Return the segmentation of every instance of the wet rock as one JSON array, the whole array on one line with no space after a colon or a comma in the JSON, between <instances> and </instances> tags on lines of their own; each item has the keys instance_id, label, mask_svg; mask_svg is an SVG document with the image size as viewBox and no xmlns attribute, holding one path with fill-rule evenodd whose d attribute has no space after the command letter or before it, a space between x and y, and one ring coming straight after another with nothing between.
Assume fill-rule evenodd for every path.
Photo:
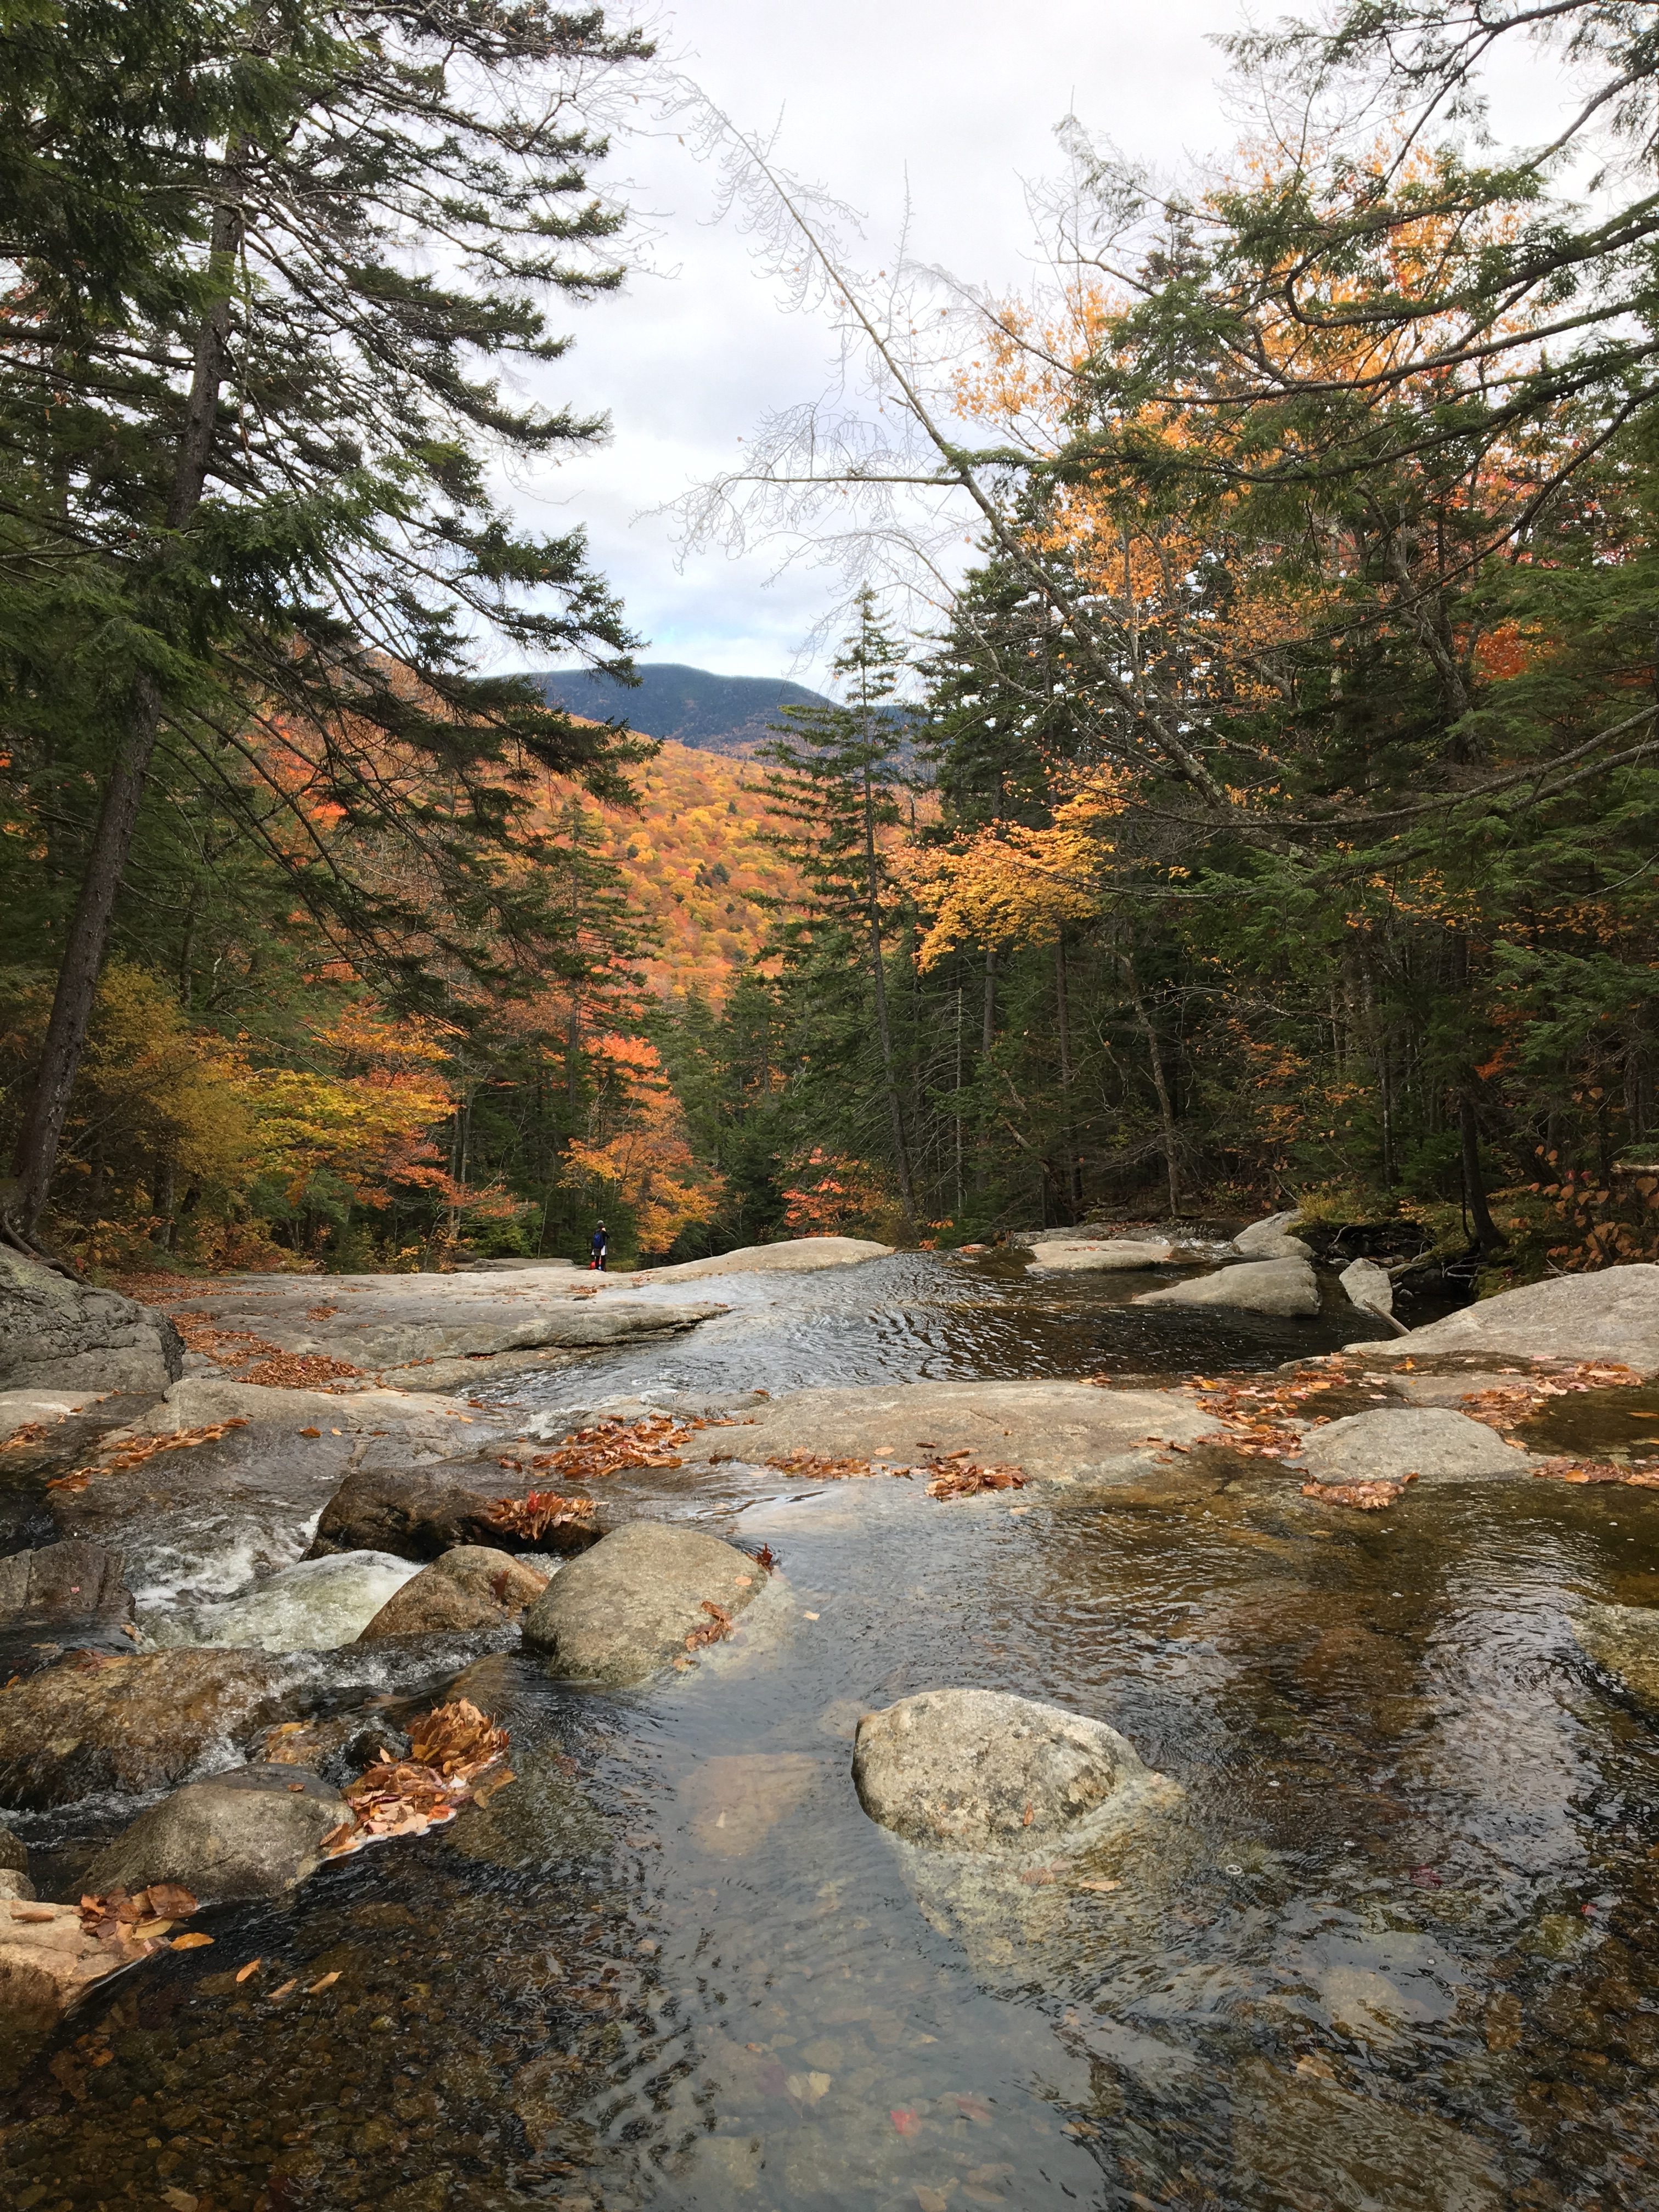
<instances>
[{"instance_id":1,"label":"wet rock","mask_svg":"<svg viewBox=\"0 0 1659 2212\"><path fill-rule=\"evenodd\" d=\"M45 1431L47 1436L64 1420L83 1413L88 1405L96 1403L97 1394L55 1393L23 1389L0 1389L0 1443L13 1438L20 1430Z\"/></svg>"},{"instance_id":2,"label":"wet rock","mask_svg":"<svg viewBox=\"0 0 1659 2212\"><path fill-rule=\"evenodd\" d=\"M1258 1259L1310 1256L1310 1248L1290 1234L1300 1214L1297 1208L1280 1212L1249 1225L1232 1239L1232 1249L1245 1257Z\"/></svg>"},{"instance_id":3,"label":"wet rock","mask_svg":"<svg viewBox=\"0 0 1659 2212\"><path fill-rule=\"evenodd\" d=\"M1412 1474L1425 1483L1529 1475L1532 1462L1526 1451L1509 1444L1489 1426L1446 1407L1399 1407L1348 1416L1307 1435L1301 1458L1309 1478L1315 1482L1401 1481Z\"/></svg>"},{"instance_id":4,"label":"wet rock","mask_svg":"<svg viewBox=\"0 0 1659 2212\"><path fill-rule=\"evenodd\" d=\"M236 1419L296 1432L310 1426L356 1439L395 1438L395 1449L423 1456L453 1455L467 1448L470 1431L487 1434L502 1424L503 1416L457 1404L452 1397L414 1389L368 1389L336 1391L246 1383L219 1376L188 1376L169 1388L163 1398L121 1435L167 1435Z\"/></svg>"},{"instance_id":5,"label":"wet rock","mask_svg":"<svg viewBox=\"0 0 1659 2212\"><path fill-rule=\"evenodd\" d=\"M1358 1257L1343 1268L1337 1279L1352 1304L1362 1310L1376 1314L1386 1318L1393 1316L1394 1282L1387 1270L1370 1260Z\"/></svg>"},{"instance_id":6,"label":"wet rock","mask_svg":"<svg viewBox=\"0 0 1659 2212\"><path fill-rule=\"evenodd\" d=\"M685 1653L688 1638L708 1629L714 1621L710 1604L735 1617L750 1605L768 1577L747 1554L698 1529L639 1522L616 1531L563 1569L525 1614L522 1632L526 1646L545 1654L550 1673L568 1679L624 1685L643 1680Z\"/></svg>"},{"instance_id":7,"label":"wet rock","mask_svg":"<svg viewBox=\"0 0 1659 2212\"><path fill-rule=\"evenodd\" d=\"M855 1264L869 1259L890 1256L895 1248L871 1240L836 1236L823 1236L782 1241L779 1243L738 1249L706 1258L641 1272L643 1279L651 1283L703 1279L742 1273L800 1273Z\"/></svg>"},{"instance_id":8,"label":"wet rock","mask_svg":"<svg viewBox=\"0 0 1659 2212\"><path fill-rule=\"evenodd\" d=\"M1036 1247L1028 1273L1032 1276L1095 1272L1136 1272L1169 1264L1176 1259L1176 1248L1167 1243L1118 1239L1073 1239L1047 1241Z\"/></svg>"},{"instance_id":9,"label":"wet rock","mask_svg":"<svg viewBox=\"0 0 1659 2212\"><path fill-rule=\"evenodd\" d=\"M27 1846L8 1828L0 1827L0 1870L18 1875L26 1873L27 1863Z\"/></svg>"},{"instance_id":10,"label":"wet rock","mask_svg":"<svg viewBox=\"0 0 1659 2212\"><path fill-rule=\"evenodd\" d=\"M303 1881L319 1864L320 1841L347 1816L341 1794L313 1771L284 1763L245 1765L186 1785L143 1812L93 1860L82 1878L82 1889L94 1895L106 1895L119 1887L133 1893L154 1881L180 1882L204 1905L278 1895Z\"/></svg>"},{"instance_id":11,"label":"wet rock","mask_svg":"<svg viewBox=\"0 0 1659 2212\"><path fill-rule=\"evenodd\" d=\"M553 1528L532 1540L497 1527L489 1517L489 1508L498 1497L522 1495L531 1477L505 1478L498 1468L489 1469L488 1488L473 1486L486 1480L484 1468L469 1463L465 1481L449 1472L404 1473L390 1470L366 1471L349 1476L324 1509L307 1558L317 1560L336 1553L374 1551L424 1563L436 1560L457 1547L483 1546L513 1552L553 1548L577 1552L598 1541L602 1532L596 1524L573 1524Z\"/></svg>"},{"instance_id":12,"label":"wet rock","mask_svg":"<svg viewBox=\"0 0 1659 2212\"><path fill-rule=\"evenodd\" d=\"M1577 1642L1597 1664L1620 1678L1638 1702L1649 1710L1659 1712L1659 1608L1591 1603L1585 1605L1572 1624Z\"/></svg>"},{"instance_id":13,"label":"wet rock","mask_svg":"<svg viewBox=\"0 0 1659 2212\"><path fill-rule=\"evenodd\" d=\"M0 1869L0 1900L15 1899L25 1902L35 1900L36 1895L34 1886L23 1873L10 1869Z\"/></svg>"},{"instance_id":14,"label":"wet rock","mask_svg":"<svg viewBox=\"0 0 1659 2212\"><path fill-rule=\"evenodd\" d=\"M240 1598L214 1604L167 1607L142 1616L139 1626L154 1644L167 1648L200 1646L258 1649L270 1652L331 1650L353 1642L403 1586L421 1571L414 1563L383 1552L364 1551L300 1561L267 1577Z\"/></svg>"},{"instance_id":15,"label":"wet rock","mask_svg":"<svg viewBox=\"0 0 1659 2212\"><path fill-rule=\"evenodd\" d=\"M0 1249L0 1389L16 1390L102 1391L162 1389L182 1372L183 1345L167 1317L113 1291L80 1284L9 1251Z\"/></svg>"},{"instance_id":16,"label":"wet rock","mask_svg":"<svg viewBox=\"0 0 1659 2212\"><path fill-rule=\"evenodd\" d=\"M1499 1294L1407 1334L1392 1344L1365 1343L1351 1348L1383 1358L1463 1351L1509 1357L1620 1362L1646 1376L1659 1374L1659 1265L1644 1263L1611 1267L1592 1273L1572 1274Z\"/></svg>"},{"instance_id":17,"label":"wet rock","mask_svg":"<svg viewBox=\"0 0 1659 2212\"><path fill-rule=\"evenodd\" d=\"M1132 1818L1169 1784L1146 1767L1127 1739L1104 1723L1047 1704L975 1688L920 1692L861 1720L855 1740L852 1777L868 1817L916 1845L961 1853L1027 1854L1086 1846L1111 1827Z\"/></svg>"},{"instance_id":18,"label":"wet rock","mask_svg":"<svg viewBox=\"0 0 1659 2212\"><path fill-rule=\"evenodd\" d=\"M362 1631L359 1641L370 1642L385 1637L446 1631L462 1632L502 1624L517 1618L547 1588L549 1577L496 1547L465 1544L453 1548L405 1583Z\"/></svg>"},{"instance_id":19,"label":"wet rock","mask_svg":"<svg viewBox=\"0 0 1659 2212\"><path fill-rule=\"evenodd\" d=\"M72 1905L36 1905L21 1903L0 1904L0 2026L21 2033L44 2033L76 2008L91 1989L145 1955L144 1948L120 1939L101 1940L84 1931L79 1910Z\"/></svg>"},{"instance_id":20,"label":"wet rock","mask_svg":"<svg viewBox=\"0 0 1659 2212\"><path fill-rule=\"evenodd\" d=\"M1279 1316L1314 1316L1319 1310L1319 1291L1313 1269L1307 1257L1291 1256L1257 1260L1225 1267L1214 1273L1139 1295L1135 1304L1158 1303L1193 1306L1224 1307Z\"/></svg>"},{"instance_id":21,"label":"wet rock","mask_svg":"<svg viewBox=\"0 0 1659 2212\"><path fill-rule=\"evenodd\" d=\"M337 1789L379 1760L404 1759L410 1749L409 1735L392 1723L378 1706L276 1725L249 1747L252 1764L273 1764L308 1769Z\"/></svg>"},{"instance_id":22,"label":"wet rock","mask_svg":"<svg viewBox=\"0 0 1659 2212\"><path fill-rule=\"evenodd\" d=\"M0 1680L55 1663L70 1647L125 1652L132 1649L132 1638L125 1632L132 1615L132 1598L123 1584L123 1555L95 1543L69 1541L49 1545L0 1559Z\"/></svg>"},{"instance_id":23,"label":"wet rock","mask_svg":"<svg viewBox=\"0 0 1659 2212\"><path fill-rule=\"evenodd\" d=\"M1016 1463L1035 1480L1065 1480L1090 1475L1149 1438L1186 1443L1213 1429L1214 1422L1180 1391L1104 1389L1078 1382L939 1382L811 1389L791 1393L756 1409L750 1421L732 1429L710 1431L697 1441L702 1448L759 1463L795 1450L864 1457L887 1448L898 1465L967 1449L989 1463Z\"/></svg>"},{"instance_id":24,"label":"wet rock","mask_svg":"<svg viewBox=\"0 0 1659 2212\"><path fill-rule=\"evenodd\" d=\"M251 1731L283 1717L292 1674L276 1661L238 1651L178 1650L120 1657L73 1659L0 1690L0 1804L39 1810L106 1792L147 1793L175 1786L206 1761L229 1762L236 1745Z\"/></svg>"}]
</instances>

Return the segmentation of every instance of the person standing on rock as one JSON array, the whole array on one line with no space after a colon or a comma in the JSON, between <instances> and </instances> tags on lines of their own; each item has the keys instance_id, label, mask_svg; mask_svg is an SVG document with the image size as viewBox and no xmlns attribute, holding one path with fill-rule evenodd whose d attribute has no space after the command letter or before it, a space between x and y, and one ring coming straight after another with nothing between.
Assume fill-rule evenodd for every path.
<instances>
[{"instance_id":1,"label":"person standing on rock","mask_svg":"<svg viewBox=\"0 0 1659 2212\"><path fill-rule=\"evenodd\" d=\"M601 1221L597 1224L590 1243L590 1270L607 1271L608 1235L605 1224Z\"/></svg>"}]
</instances>

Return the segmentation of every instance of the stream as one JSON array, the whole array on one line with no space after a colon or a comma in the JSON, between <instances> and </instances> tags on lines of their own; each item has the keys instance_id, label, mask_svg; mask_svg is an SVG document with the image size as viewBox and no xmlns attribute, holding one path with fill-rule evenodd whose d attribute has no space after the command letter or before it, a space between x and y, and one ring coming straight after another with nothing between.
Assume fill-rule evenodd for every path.
<instances>
[{"instance_id":1,"label":"stream","mask_svg":"<svg viewBox=\"0 0 1659 2212\"><path fill-rule=\"evenodd\" d=\"M398 2212L963 2212L975 2205L1327 2212L1650 2208L1659 2201L1659 1837L1655 1726L1578 1646L1571 1620L1584 1600L1659 1604L1659 1492L1511 1483L1436 1491L1387 1514L1308 1513L1279 1469L1188 1505L1071 1502L1054 1489L945 1505L891 1478L814 1486L728 1463L611 1478L608 1507L698 1522L775 1555L789 1602L776 1640L720 1649L693 1672L623 1693L555 1684L515 1653L481 1659L463 1684L510 1729L515 1783L444 1831L326 1865L288 1903L204 1914L214 1947L164 1956L102 1992L4 2087L0 2204L19 2212L164 2205L185 2212L371 2205ZM975 1377L1156 1376L1261 1370L1378 1333L1341 1306L1306 1322L1132 1305L1135 1278L1025 1279L1018 1263L908 1255L828 1274L722 1279L729 1314L688 1335L484 1390L533 1433L557 1434L576 1411L668 1394ZM978 1685L1050 1700L1109 1721L1180 1789L1163 1812L1071 1872L1024 1881L922 1864L862 1814L849 1775L858 1715L939 1684ZM43 1895L71 1895L94 1838L37 1826Z\"/></svg>"}]
</instances>

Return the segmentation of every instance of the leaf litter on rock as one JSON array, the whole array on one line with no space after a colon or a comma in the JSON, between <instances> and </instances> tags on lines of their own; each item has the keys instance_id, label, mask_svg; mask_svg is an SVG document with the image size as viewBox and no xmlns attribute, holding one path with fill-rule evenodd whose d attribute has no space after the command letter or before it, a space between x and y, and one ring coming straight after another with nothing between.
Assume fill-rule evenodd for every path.
<instances>
[{"instance_id":1,"label":"leaf litter on rock","mask_svg":"<svg viewBox=\"0 0 1659 2212\"><path fill-rule=\"evenodd\" d=\"M320 1849L330 1858L349 1855L380 1839L421 1834L451 1821L469 1802L482 1804L514 1778L504 1765L509 1736L468 1700L444 1704L410 1723L410 1752L407 1759L376 1762L344 1789L349 1817L323 1838Z\"/></svg>"},{"instance_id":2,"label":"leaf litter on rock","mask_svg":"<svg viewBox=\"0 0 1659 2212\"><path fill-rule=\"evenodd\" d=\"M235 1418L191 1430L137 1438L109 1455L47 1480L47 1490L76 1492L85 1489L92 1477L124 1473L163 1453L218 1440L231 1431L250 1425L246 1418Z\"/></svg>"}]
</instances>

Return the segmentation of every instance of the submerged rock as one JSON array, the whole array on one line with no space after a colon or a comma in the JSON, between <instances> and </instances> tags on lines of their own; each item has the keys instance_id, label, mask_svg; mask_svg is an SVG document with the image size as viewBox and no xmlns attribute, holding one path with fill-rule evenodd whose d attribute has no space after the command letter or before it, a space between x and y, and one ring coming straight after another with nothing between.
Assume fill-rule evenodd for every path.
<instances>
[{"instance_id":1,"label":"submerged rock","mask_svg":"<svg viewBox=\"0 0 1659 2212\"><path fill-rule=\"evenodd\" d=\"M503 1624L520 1616L547 1588L549 1577L496 1548L465 1544L453 1548L404 1583L361 1632L360 1642L404 1634L465 1631Z\"/></svg>"},{"instance_id":2,"label":"submerged rock","mask_svg":"<svg viewBox=\"0 0 1659 2212\"><path fill-rule=\"evenodd\" d=\"M616 1531L563 1569L525 1614L522 1632L526 1646L546 1654L549 1671L560 1677L623 1686L641 1681L685 1654L690 1638L702 1639L720 1624L716 1612L736 1617L758 1595L768 1575L748 1554L701 1530L639 1522Z\"/></svg>"},{"instance_id":3,"label":"submerged rock","mask_svg":"<svg viewBox=\"0 0 1659 2212\"><path fill-rule=\"evenodd\" d=\"M118 1293L80 1284L9 1250L0 1249L0 1389L15 1390L129 1391L162 1390L182 1373L183 1344L167 1316Z\"/></svg>"},{"instance_id":4,"label":"submerged rock","mask_svg":"<svg viewBox=\"0 0 1659 2212\"><path fill-rule=\"evenodd\" d=\"M0 1690L0 1803L35 1810L65 1804L94 1794L115 1791L141 1794L175 1786L210 1757L226 1761L249 1731L282 1717L289 1673L274 1660L240 1651L176 1650L118 1657L71 1660Z\"/></svg>"},{"instance_id":5,"label":"submerged rock","mask_svg":"<svg viewBox=\"0 0 1659 2212\"><path fill-rule=\"evenodd\" d=\"M359 1551L300 1561L269 1577L240 1597L221 1603L164 1609L143 1616L140 1626L155 1644L164 1647L202 1646L258 1649L271 1652L335 1649L353 1642L404 1584L421 1571L414 1563L383 1551Z\"/></svg>"},{"instance_id":6,"label":"submerged rock","mask_svg":"<svg viewBox=\"0 0 1659 2212\"><path fill-rule=\"evenodd\" d=\"M1464 1352L1523 1358L1623 1363L1644 1376L1659 1375L1659 1265L1644 1263L1609 1267L1593 1273L1573 1274L1501 1293L1410 1333L1391 1344L1366 1343L1351 1347L1373 1356L1389 1357Z\"/></svg>"},{"instance_id":7,"label":"submerged rock","mask_svg":"<svg viewBox=\"0 0 1659 2212\"><path fill-rule=\"evenodd\" d=\"M1659 1711L1659 1608L1590 1602L1572 1622L1577 1641L1600 1666L1620 1677L1639 1703L1652 1711Z\"/></svg>"},{"instance_id":8,"label":"submerged rock","mask_svg":"<svg viewBox=\"0 0 1659 2212\"><path fill-rule=\"evenodd\" d=\"M1360 1481L1401 1481L1413 1474L1426 1483L1529 1474L1533 1461L1522 1449L1508 1443L1487 1425L1444 1407L1401 1407L1351 1415L1308 1434L1300 1458L1310 1480L1339 1485Z\"/></svg>"},{"instance_id":9,"label":"submerged rock","mask_svg":"<svg viewBox=\"0 0 1659 2212\"><path fill-rule=\"evenodd\" d=\"M1141 1808L1153 1793L1170 1786L1146 1766L1126 1739L1105 1723L1051 1705L1002 1692L965 1688L924 1692L864 1717L857 1728L852 1778L868 1817L916 1845L961 1853L1027 1854L1085 1845Z\"/></svg>"},{"instance_id":10,"label":"submerged rock","mask_svg":"<svg viewBox=\"0 0 1659 2212\"><path fill-rule=\"evenodd\" d=\"M304 1880L319 1864L320 1841L347 1816L342 1796L313 1771L285 1763L245 1765L186 1785L143 1812L94 1858L81 1879L88 1893L104 1896L118 1887L131 1893L159 1881L182 1884L204 1905L280 1894Z\"/></svg>"},{"instance_id":11,"label":"submerged rock","mask_svg":"<svg viewBox=\"0 0 1659 2212\"><path fill-rule=\"evenodd\" d=\"M374 1763L405 1759L410 1750L410 1736L389 1721L377 1705L368 1708L278 1725L266 1731L250 1749L251 1762L307 1769L338 1788Z\"/></svg>"},{"instance_id":12,"label":"submerged rock","mask_svg":"<svg viewBox=\"0 0 1659 2212\"><path fill-rule=\"evenodd\" d=\"M54 1663L71 1647L128 1651L133 1641L125 1632L132 1614L132 1599L123 1581L123 1555L95 1543L69 1541L49 1545L0 1559L0 1680Z\"/></svg>"},{"instance_id":13,"label":"submerged rock","mask_svg":"<svg viewBox=\"0 0 1659 2212\"><path fill-rule=\"evenodd\" d=\"M1133 1302L1137 1304L1159 1303L1192 1306L1227 1307L1272 1316L1294 1316L1316 1315L1319 1310L1319 1288L1310 1263L1304 1255L1249 1261L1218 1269L1215 1273L1139 1294Z\"/></svg>"},{"instance_id":14,"label":"submerged rock","mask_svg":"<svg viewBox=\"0 0 1659 2212\"><path fill-rule=\"evenodd\" d=\"M368 1469L349 1476L324 1509L307 1558L317 1560L339 1553L379 1552L426 1564L459 1547L483 1547L509 1552L551 1549L576 1552L598 1542L602 1533L596 1523L584 1522L554 1527L531 1539L496 1526L489 1511L498 1497L522 1494L532 1477L517 1476L510 1482L494 1468L489 1489L474 1486L484 1478L484 1468L468 1462L462 1475L436 1468L429 1473Z\"/></svg>"}]
</instances>

